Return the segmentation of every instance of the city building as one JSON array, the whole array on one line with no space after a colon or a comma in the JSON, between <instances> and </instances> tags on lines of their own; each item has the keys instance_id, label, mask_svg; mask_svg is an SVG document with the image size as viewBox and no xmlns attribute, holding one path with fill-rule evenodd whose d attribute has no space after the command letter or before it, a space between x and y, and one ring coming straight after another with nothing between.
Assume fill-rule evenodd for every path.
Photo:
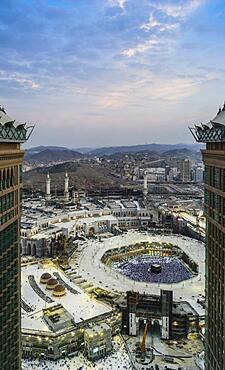
<instances>
[{"instance_id":1,"label":"city building","mask_svg":"<svg viewBox=\"0 0 225 370\"><path fill-rule=\"evenodd\" d=\"M85 198L83 193L80 196L79 205L72 203L61 206L61 198L52 198L47 185L48 191L45 198L27 199L23 199L23 213L21 223L21 238L22 254L40 257L47 256L53 256L54 254L51 248L52 241L56 241L62 235L67 238L74 237L87 237L99 235L106 233L114 233L121 232L125 229L146 229L152 222L152 216L150 211L140 202L130 199L102 199L95 202L91 199ZM49 182L49 175L45 182ZM46 205L47 198L50 201Z\"/></svg>"},{"instance_id":2,"label":"city building","mask_svg":"<svg viewBox=\"0 0 225 370\"><path fill-rule=\"evenodd\" d=\"M111 352L112 348L112 334L110 326L104 323L100 324L102 325L97 325L92 328L87 328L84 333L84 342L85 352L88 359L92 360L92 361L104 356Z\"/></svg>"},{"instance_id":3,"label":"city building","mask_svg":"<svg viewBox=\"0 0 225 370\"><path fill-rule=\"evenodd\" d=\"M55 200L55 204L46 207L44 199L40 199L36 200L23 200L23 214L21 222L21 237L22 255L30 255L38 257L49 256L54 256L54 251L52 248L52 242L57 241L60 236L68 237L82 236L86 237L104 233L111 232L118 227L118 222L117 218L113 216L109 210L97 209L93 204L86 202L85 205L85 209L61 208L57 207L58 204ZM92 208L91 211L87 208Z\"/></svg>"},{"instance_id":4,"label":"city building","mask_svg":"<svg viewBox=\"0 0 225 370\"><path fill-rule=\"evenodd\" d=\"M150 323L151 329L158 333L161 338L165 340L172 339L177 339L187 337L189 333L195 333L199 331L199 316L195 309L186 301L174 302L173 299L173 292L168 290L161 290L159 295L140 294L137 292L132 291L127 292L126 297L124 295L119 298L117 302L118 306L122 312L122 332L131 336L138 336L142 332L143 324L147 319Z\"/></svg>"},{"instance_id":5,"label":"city building","mask_svg":"<svg viewBox=\"0 0 225 370\"><path fill-rule=\"evenodd\" d=\"M20 327L21 323L20 314L20 237L20 226L21 194L20 189L22 181L22 163L24 151L20 149L20 144L27 140L33 128L16 122L9 117L3 107L0 107L0 288L0 362L2 370L16 370L20 369Z\"/></svg>"},{"instance_id":6,"label":"city building","mask_svg":"<svg viewBox=\"0 0 225 370\"><path fill-rule=\"evenodd\" d=\"M21 311L22 323L22 331L21 335L22 343L22 351L24 358L29 357L46 358L55 360L63 356L75 354L85 346L88 358L100 357L108 353L111 349L111 336L119 333L121 325L121 313L116 309L91 297L82 287L88 286L84 281L76 276L76 270L70 270L70 274L66 274L49 259L44 262L23 263L21 271L22 289ZM89 330L93 326L98 328L96 337L91 338ZM98 352L91 349L99 347ZM12 369L8 366L7 370Z\"/></svg>"},{"instance_id":7,"label":"city building","mask_svg":"<svg viewBox=\"0 0 225 370\"><path fill-rule=\"evenodd\" d=\"M225 329L224 322L225 302L224 298L225 284L225 189L225 104L222 110L220 108L215 118L208 123L190 129L197 142L206 143L206 149L202 151L205 168L205 213L207 221L206 234L206 328L205 347L206 351L205 362L205 366L207 370L225 369Z\"/></svg>"},{"instance_id":8,"label":"city building","mask_svg":"<svg viewBox=\"0 0 225 370\"><path fill-rule=\"evenodd\" d=\"M199 203L195 201L191 200L185 200L181 201L172 199L174 200L158 206L158 218L160 223L165 227L171 229L175 233L185 235L200 240L205 241L205 237L206 221L204 216L202 207L199 208Z\"/></svg>"},{"instance_id":9,"label":"city building","mask_svg":"<svg viewBox=\"0 0 225 370\"><path fill-rule=\"evenodd\" d=\"M203 177L204 171L202 167L199 166L195 168L194 173L194 181L199 183L203 182Z\"/></svg>"},{"instance_id":10,"label":"city building","mask_svg":"<svg viewBox=\"0 0 225 370\"><path fill-rule=\"evenodd\" d=\"M185 182L190 182L191 180L191 165L189 160L187 159L185 159L182 163L182 181Z\"/></svg>"}]
</instances>

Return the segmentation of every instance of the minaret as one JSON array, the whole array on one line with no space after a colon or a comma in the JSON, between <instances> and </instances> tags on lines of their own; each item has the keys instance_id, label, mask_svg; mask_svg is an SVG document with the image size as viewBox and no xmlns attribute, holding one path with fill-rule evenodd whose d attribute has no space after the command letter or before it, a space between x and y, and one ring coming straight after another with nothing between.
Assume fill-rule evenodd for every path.
<instances>
[{"instance_id":1,"label":"minaret","mask_svg":"<svg viewBox=\"0 0 225 370\"><path fill-rule=\"evenodd\" d=\"M72 201L75 205L76 203L76 192L73 188L72 195Z\"/></svg>"},{"instance_id":2,"label":"minaret","mask_svg":"<svg viewBox=\"0 0 225 370\"><path fill-rule=\"evenodd\" d=\"M51 198L51 181L49 173L47 174L46 183L46 199L48 202Z\"/></svg>"},{"instance_id":3,"label":"minaret","mask_svg":"<svg viewBox=\"0 0 225 370\"><path fill-rule=\"evenodd\" d=\"M64 199L67 203L69 200L69 179L68 174L66 171L65 178L64 193Z\"/></svg>"},{"instance_id":4,"label":"minaret","mask_svg":"<svg viewBox=\"0 0 225 370\"><path fill-rule=\"evenodd\" d=\"M147 197L148 191L148 179L146 174L144 177L143 192L144 196Z\"/></svg>"},{"instance_id":5,"label":"minaret","mask_svg":"<svg viewBox=\"0 0 225 370\"><path fill-rule=\"evenodd\" d=\"M143 189L143 195L145 208L147 208L147 203L148 187L148 175L144 174L144 178Z\"/></svg>"}]
</instances>

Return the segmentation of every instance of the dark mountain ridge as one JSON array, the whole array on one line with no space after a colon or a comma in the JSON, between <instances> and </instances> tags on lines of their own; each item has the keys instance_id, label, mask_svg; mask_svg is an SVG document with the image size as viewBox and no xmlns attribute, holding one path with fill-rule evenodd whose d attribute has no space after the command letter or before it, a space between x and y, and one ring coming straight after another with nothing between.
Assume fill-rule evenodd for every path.
<instances>
[{"instance_id":1,"label":"dark mountain ridge","mask_svg":"<svg viewBox=\"0 0 225 370\"><path fill-rule=\"evenodd\" d=\"M134 152L149 151L153 152L162 153L170 150L181 149L188 149L196 152L200 150L203 146L204 145L194 144L157 144L153 143L151 144L137 145L129 146L107 147L100 148L94 149L89 152L89 155L101 156L102 155L111 155L117 153L132 153L130 152L136 153Z\"/></svg>"},{"instance_id":2,"label":"dark mountain ridge","mask_svg":"<svg viewBox=\"0 0 225 370\"><path fill-rule=\"evenodd\" d=\"M30 152L26 152L25 155L25 161L31 163L39 162L42 163L46 163L46 164L50 162L65 161L74 159L79 159L83 157L84 156L80 153L72 150L66 149L45 149L45 150L38 152L34 154L30 154Z\"/></svg>"}]
</instances>

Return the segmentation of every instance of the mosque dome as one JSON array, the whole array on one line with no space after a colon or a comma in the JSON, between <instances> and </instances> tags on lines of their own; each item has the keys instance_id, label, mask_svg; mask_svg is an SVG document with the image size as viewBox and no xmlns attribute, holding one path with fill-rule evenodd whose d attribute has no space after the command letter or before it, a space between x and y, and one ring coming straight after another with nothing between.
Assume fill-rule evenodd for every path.
<instances>
[{"instance_id":1,"label":"mosque dome","mask_svg":"<svg viewBox=\"0 0 225 370\"><path fill-rule=\"evenodd\" d=\"M52 290L58 285L58 281L54 278L50 278L47 282L47 287L46 285L47 289Z\"/></svg>"},{"instance_id":2,"label":"mosque dome","mask_svg":"<svg viewBox=\"0 0 225 370\"><path fill-rule=\"evenodd\" d=\"M56 285L58 286L55 286L53 293L54 296L58 296L59 297L65 295L66 291L65 287L60 284Z\"/></svg>"},{"instance_id":3,"label":"mosque dome","mask_svg":"<svg viewBox=\"0 0 225 370\"><path fill-rule=\"evenodd\" d=\"M43 273L40 278L40 282L44 284L48 282L51 278L51 274L47 272L45 273Z\"/></svg>"}]
</instances>

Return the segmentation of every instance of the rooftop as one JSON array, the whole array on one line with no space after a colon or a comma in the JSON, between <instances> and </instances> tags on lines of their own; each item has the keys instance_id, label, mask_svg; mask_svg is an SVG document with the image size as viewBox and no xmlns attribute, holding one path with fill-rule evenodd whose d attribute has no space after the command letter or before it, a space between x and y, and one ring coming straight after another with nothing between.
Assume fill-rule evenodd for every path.
<instances>
[{"instance_id":1,"label":"rooftop","mask_svg":"<svg viewBox=\"0 0 225 370\"><path fill-rule=\"evenodd\" d=\"M22 123L17 122L8 116L6 112L4 107L0 105L0 142L11 142L22 143L26 141L30 136L33 130L34 126L29 126L25 123L20 124Z\"/></svg>"},{"instance_id":2,"label":"rooftop","mask_svg":"<svg viewBox=\"0 0 225 370\"><path fill-rule=\"evenodd\" d=\"M216 116L211 120L208 123L199 125L195 125L195 127L189 129L197 142L207 143L208 142L225 142L225 104L224 102L223 109L219 108L219 110Z\"/></svg>"},{"instance_id":3,"label":"rooftop","mask_svg":"<svg viewBox=\"0 0 225 370\"><path fill-rule=\"evenodd\" d=\"M44 263L32 263L23 266L21 279L22 283L22 299L25 309L22 307L22 330L30 330L34 331L39 330L47 332L50 332L51 330L44 319L44 309L49 309L60 303L67 314L71 316L74 324L79 324L86 320L94 319L100 316L111 312L111 308L105 304L99 302L93 299L78 286L73 282L59 269L49 261ZM64 283L65 286L71 287L66 289L66 295L56 299L52 294L52 291L47 289L44 285L40 283L40 278L45 273L49 273L57 279L60 284ZM26 307L30 307L32 311L26 310ZM47 303L45 297L49 298Z\"/></svg>"}]
</instances>

